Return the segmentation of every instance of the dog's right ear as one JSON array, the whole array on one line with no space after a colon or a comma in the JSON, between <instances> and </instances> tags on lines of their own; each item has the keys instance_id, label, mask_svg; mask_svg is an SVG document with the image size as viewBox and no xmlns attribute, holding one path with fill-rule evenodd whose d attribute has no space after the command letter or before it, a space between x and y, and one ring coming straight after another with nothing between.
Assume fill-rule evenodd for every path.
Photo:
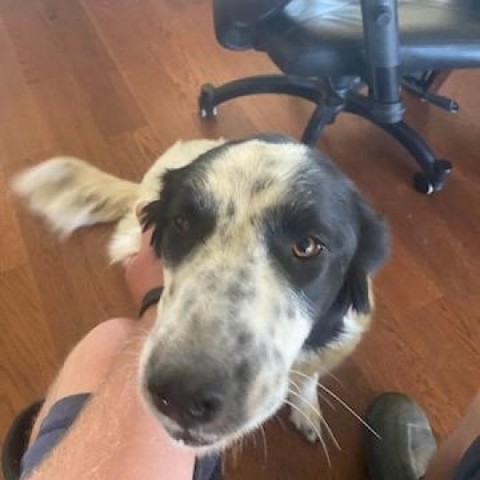
<instances>
[{"instance_id":1,"label":"dog's right ear","mask_svg":"<svg viewBox=\"0 0 480 480\"><path fill-rule=\"evenodd\" d=\"M360 223L358 245L354 256L347 272L345 282L340 295L348 299L348 302L356 312L366 314L370 312L371 308L371 301L369 293L369 277L377 271L386 261L390 252L390 237L388 227L386 222L380 215L376 214L373 210L359 195L357 201L357 205Z\"/></svg>"},{"instance_id":2,"label":"dog's right ear","mask_svg":"<svg viewBox=\"0 0 480 480\"><path fill-rule=\"evenodd\" d=\"M163 233L166 224L165 211L166 211L164 203L161 198L142 206L139 214L139 218L143 232L144 232L153 226L153 230L150 243L158 257L161 257Z\"/></svg>"}]
</instances>

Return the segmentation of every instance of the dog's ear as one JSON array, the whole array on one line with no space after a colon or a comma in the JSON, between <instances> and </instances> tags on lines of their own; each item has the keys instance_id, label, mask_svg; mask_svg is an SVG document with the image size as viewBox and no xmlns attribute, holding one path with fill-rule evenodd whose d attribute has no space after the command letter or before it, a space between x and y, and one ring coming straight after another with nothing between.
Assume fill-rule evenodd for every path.
<instances>
[{"instance_id":1,"label":"dog's ear","mask_svg":"<svg viewBox=\"0 0 480 480\"><path fill-rule=\"evenodd\" d=\"M153 226L153 230L150 243L158 257L161 257L161 251L163 232L166 224L164 200L160 199L153 201L142 208L140 215L140 221L142 228L142 232L144 232Z\"/></svg>"},{"instance_id":2,"label":"dog's ear","mask_svg":"<svg viewBox=\"0 0 480 480\"><path fill-rule=\"evenodd\" d=\"M373 211L367 203L357 195L356 203L358 208L359 220L358 240L355 254L349 266L346 276L345 282L342 288L341 295L346 296L350 305L356 311L360 313L369 313L371 309L368 280L369 276L376 272L385 262L389 255L389 233L387 225L384 219Z\"/></svg>"}]
</instances>

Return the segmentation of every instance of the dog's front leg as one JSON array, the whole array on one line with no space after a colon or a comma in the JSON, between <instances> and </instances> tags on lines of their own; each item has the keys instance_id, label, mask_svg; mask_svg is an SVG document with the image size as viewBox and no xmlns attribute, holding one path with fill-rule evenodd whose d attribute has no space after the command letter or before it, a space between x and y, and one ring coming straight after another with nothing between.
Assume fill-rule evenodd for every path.
<instances>
[{"instance_id":1,"label":"dog's front leg","mask_svg":"<svg viewBox=\"0 0 480 480\"><path fill-rule=\"evenodd\" d=\"M288 398L288 403L291 409L290 419L296 427L309 441L313 443L320 440L322 433L322 416L318 400L317 390L317 386L319 379L319 373L308 376L301 376L297 374L291 374L290 381L290 386Z\"/></svg>"}]
</instances>

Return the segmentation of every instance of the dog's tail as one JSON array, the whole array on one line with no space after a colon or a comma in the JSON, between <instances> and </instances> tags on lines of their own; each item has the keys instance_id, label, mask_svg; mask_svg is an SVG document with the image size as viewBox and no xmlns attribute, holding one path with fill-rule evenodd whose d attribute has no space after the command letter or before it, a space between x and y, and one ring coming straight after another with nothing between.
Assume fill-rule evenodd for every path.
<instances>
[{"instance_id":1,"label":"dog's tail","mask_svg":"<svg viewBox=\"0 0 480 480\"><path fill-rule=\"evenodd\" d=\"M132 209L139 195L140 185L110 175L78 159L70 157L55 157L19 174L12 183L13 188L16 193L28 201L30 209L45 218L54 230L65 236L83 226L118 220Z\"/></svg>"}]
</instances>

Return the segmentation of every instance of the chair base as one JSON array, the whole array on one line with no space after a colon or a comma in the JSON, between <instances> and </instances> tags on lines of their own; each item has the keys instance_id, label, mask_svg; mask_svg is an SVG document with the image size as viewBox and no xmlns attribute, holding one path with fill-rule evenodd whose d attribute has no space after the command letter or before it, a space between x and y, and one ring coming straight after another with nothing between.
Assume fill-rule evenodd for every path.
<instances>
[{"instance_id":1,"label":"chair base","mask_svg":"<svg viewBox=\"0 0 480 480\"><path fill-rule=\"evenodd\" d=\"M231 99L249 95L271 93L290 95L303 98L314 103L316 107L306 126L302 136L302 142L311 146L315 145L326 126L333 123L338 115L344 111L366 119L383 129L399 142L414 158L421 170L413 176L413 185L415 190L423 194L429 195L441 190L452 170L452 164L446 160L438 159L419 134L403 121L391 124L382 123L374 118L368 97L364 96L358 91L361 84L358 79L353 78L341 79L334 84L331 79L309 79L279 75L267 75L250 77L233 81L218 87L208 84L202 86L198 101L201 118L214 118L217 114L217 106Z\"/></svg>"}]
</instances>

